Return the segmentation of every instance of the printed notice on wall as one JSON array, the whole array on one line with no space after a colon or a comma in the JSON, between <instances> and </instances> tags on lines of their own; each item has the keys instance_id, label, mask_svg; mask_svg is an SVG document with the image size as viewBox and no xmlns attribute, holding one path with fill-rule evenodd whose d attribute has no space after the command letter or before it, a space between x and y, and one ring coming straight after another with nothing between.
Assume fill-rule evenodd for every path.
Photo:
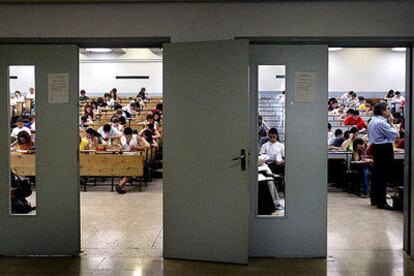
<instances>
[{"instance_id":1,"label":"printed notice on wall","mask_svg":"<svg viewBox=\"0 0 414 276\"><path fill-rule=\"evenodd\" d=\"M296 72L295 75L295 101L298 102L314 102L315 100L316 74L315 72Z\"/></svg>"},{"instance_id":2,"label":"printed notice on wall","mask_svg":"<svg viewBox=\"0 0 414 276\"><path fill-rule=\"evenodd\" d=\"M67 73L51 73L49 74L48 75L48 97L49 103L57 103L55 104L64 103L68 103L69 101L69 74Z\"/></svg>"}]
</instances>

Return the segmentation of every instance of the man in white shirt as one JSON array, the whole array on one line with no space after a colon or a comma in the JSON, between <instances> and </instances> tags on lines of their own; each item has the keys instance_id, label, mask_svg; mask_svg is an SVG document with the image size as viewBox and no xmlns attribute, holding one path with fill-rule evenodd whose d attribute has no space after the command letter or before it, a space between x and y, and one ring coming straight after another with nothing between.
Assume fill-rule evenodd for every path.
<instances>
[{"instance_id":1,"label":"man in white shirt","mask_svg":"<svg viewBox=\"0 0 414 276\"><path fill-rule=\"evenodd\" d=\"M269 141L262 145L259 154L265 154L269 156L269 160L266 162L270 165L269 166L274 173L283 173L284 171L284 166L285 160L284 162L285 154L285 146L279 141L279 137L278 132L276 128L272 128L268 131L268 135Z\"/></svg>"},{"instance_id":2,"label":"man in white shirt","mask_svg":"<svg viewBox=\"0 0 414 276\"><path fill-rule=\"evenodd\" d=\"M111 140L111 139L120 138L122 135L122 133L117 129L109 124L105 124L105 125L99 128L98 131L98 132L102 137L105 142Z\"/></svg>"},{"instance_id":3,"label":"man in white shirt","mask_svg":"<svg viewBox=\"0 0 414 276\"><path fill-rule=\"evenodd\" d=\"M13 128L13 129L11 133L10 137L15 138L17 139L17 135L22 131L26 131L30 136L31 134L30 128L24 127L23 123L23 119L21 117L19 118L18 118L16 123L17 127Z\"/></svg>"}]
</instances>

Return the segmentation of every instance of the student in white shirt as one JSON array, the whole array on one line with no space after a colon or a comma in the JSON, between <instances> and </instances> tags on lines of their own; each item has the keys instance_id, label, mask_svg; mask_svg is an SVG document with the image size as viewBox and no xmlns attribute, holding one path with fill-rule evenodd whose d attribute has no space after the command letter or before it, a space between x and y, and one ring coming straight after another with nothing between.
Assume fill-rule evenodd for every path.
<instances>
[{"instance_id":1,"label":"student in white shirt","mask_svg":"<svg viewBox=\"0 0 414 276\"><path fill-rule=\"evenodd\" d=\"M103 98L105 105L106 103L106 107L112 109L114 107L114 103L115 105L114 99L112 99L109 93L105 93L104 96L104 100Z\"/></svg>"},{"instance_id":2,"label":"student in white shirt","mask_svg":"<svg viewBox=\"0 0 414 276\"><path fill-rule=\"evenodd\" d=\"M394 114L396 112L401 112L402 110L403 103L405 102L405 98L403 97L399 91L396 91L394 96L391 101L391 106L392 104L395 108Z\"/></svg>"},{"instance_id":3,"label":"student in white shirt","mask_svg":"<svg viewBox=\"0 0 414 276\"><path fill-rule=\"evenodd\" d=\"M22 131L26 131L30 136L31 134L30 128L24 127L23 123L23 119L21 117L17 119L16 125L17 125L12 131L10 137L15 138L17 138L18 133L20 133Z\"/></svg>"},{"instance_id":4,"label":"student in white shirt","mask_svg":"<svg viewBox=\"0 0 414 276\"><path fill-rule=\"evenodd\" d=\"M150 146L148 142L142 137L136 134L133 134L133 130L129 127L126 127L124 131L124 135L121 137L120 142L120 150L123 151L145 151L145 150L150 148ZM119 184L114 185L116 190L119 194L123 194L127 191L123 190L123 188L127 183L128 182L128 178L127 177L123 177L120 181Z\"/></svg>"},{"instance_id":5,"label":"student in white shirt","mask_svg":"<svg viewBox=\"0 0 414 276\"><path fill-rule=\"evenodd\" d=\"M105 124L105 125L101 127L98 129L98 133L100 134L103 139L104 143L105 143L112 139L116 139L121 137L122 135L122 133L117 129L109 124Z\"/></svg>"},{"instance_id":6,"label":"student in white shirt","mask_svg":"<svg viewBox=\"0 0 414 276\"><path fill-rule=\"evenodd\" d=\"M25 97L21 95L21 92L19 91L15 91L15 98L16 102L25 102Z\"/></svg>"},{"instance_id":7,"label":"student in white shirt","mask_svg":"<svg viewBox=\"0 0 414 276\"><path fill-rule=\"evenodd\" d=\"M127 112L127 117L130 118L128 117L134 116L139 113L139 109L136 103L134 102L131 103L123 108L123 111ZM129 113L130 116L128 116Z\"/></svg>"},{"instance_id":8,"label":"student in white shirt","mask_svg":"<svg viewBox=\"0 0 414 276\"><path fill-rule=\"evenodd\" d=\"M31 87L30 86L29 91L26 96L27 100L28 99L34 100L35 98L35 91L33 87Z\"/></svg>"},{"instance_id":9,"label":"student in white shirt","mask_svg":"<svg viewBox=\"0 0 414 276\"><path fill-rule=\"evenodd\" d=\"M265 154L269 156L269 160L267 162L269 166L274 173L284 173L285 155L285 146L279 141L279 137L278 132L276 128L271 128L268 132L269 141L262 145L259 154Z\"/></svg>"}]
</instances>

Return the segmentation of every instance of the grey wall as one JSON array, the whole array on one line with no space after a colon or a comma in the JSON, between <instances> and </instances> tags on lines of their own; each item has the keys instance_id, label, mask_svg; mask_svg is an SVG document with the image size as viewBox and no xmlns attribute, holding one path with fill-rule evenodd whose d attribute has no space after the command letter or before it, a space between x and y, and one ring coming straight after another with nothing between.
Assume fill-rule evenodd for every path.
<instances>
[{"instance_id":1,"label":"grey wall","mask_svg":"<svg viewBox=\"0 0 414 276\"><path fill-rule=\"evenodd\" d=\"M0 37L147 37L169 36L175 41L231 39L236 36L398 36L414 36L414 18L412 14L414 7L414 1L294 1L251 3L140 3L118 4L64 4L0 5Z\"/></svg>"}]
</instances>

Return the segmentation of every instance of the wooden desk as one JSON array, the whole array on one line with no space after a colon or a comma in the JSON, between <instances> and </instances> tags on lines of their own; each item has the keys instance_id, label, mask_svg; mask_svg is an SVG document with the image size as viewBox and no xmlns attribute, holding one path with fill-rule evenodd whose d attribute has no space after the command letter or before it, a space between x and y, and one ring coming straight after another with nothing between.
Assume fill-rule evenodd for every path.
<instances>
[{"instance_id":1,"label":"wooden desk","mask_svg":"<svg viewBox=\"0 0 414 276\"><path fill-rule=\"evenodd\" d=\"M92 154L93 151L88 151L90 154L80 153L80 177L112 177L111 191L113 191L114 185L113 177L137 177L143 180L144 174L145 156L140 152L128 154ZM10 157L11 161L11 168L18 176L36 176L35 167L35 154L23 154L12 152ZM139 179L139 189L141 192L142 181Z\"/></svg>"}]
</instances>

